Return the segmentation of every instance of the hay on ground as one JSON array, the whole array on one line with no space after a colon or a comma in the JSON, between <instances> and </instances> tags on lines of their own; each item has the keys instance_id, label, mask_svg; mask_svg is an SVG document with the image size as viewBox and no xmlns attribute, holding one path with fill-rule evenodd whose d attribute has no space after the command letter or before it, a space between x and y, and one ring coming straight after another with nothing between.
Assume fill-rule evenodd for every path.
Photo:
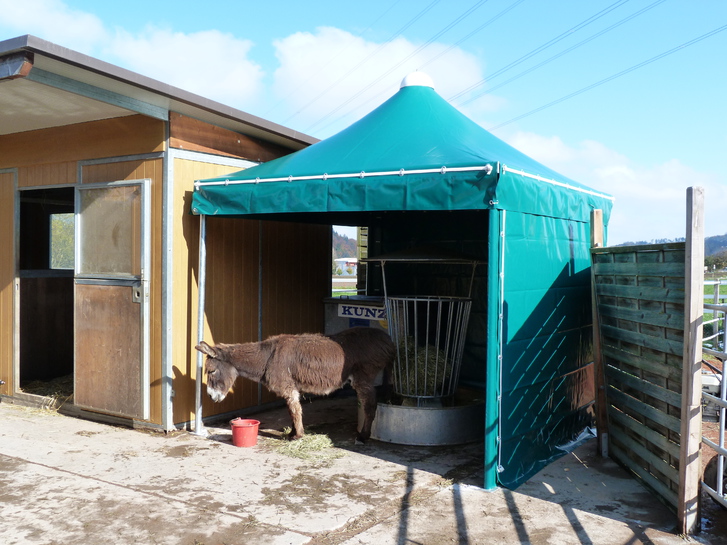
<instances>
[{"instance_id":1,"label":"hay on ground","mask_svg":"<svg viewBox=\"0 0 727 545\"><path fill-rule=\"evenodd\" d=\"M280 441L280 444L274 447L275 452L288 456L305 460L329 460L342 457L343 453L335 447L332 441L327 435L321 434L306 433L302 438L292 441Z\"/></svg>"},{"instance_id":2,"label":"hay on ground","mask_svg":"<svg viewBox=\"0 0 727 545\"><path fill-rule=\"evenodd\" d=\"M59 406L67 402L72 400L74 389L74 377L72 373L64 376L59 377L49 380L36 380L25 383L21 385L21 390L28 394L36 395L51 398L50 406Z\"/></svg>"}]
</instances>

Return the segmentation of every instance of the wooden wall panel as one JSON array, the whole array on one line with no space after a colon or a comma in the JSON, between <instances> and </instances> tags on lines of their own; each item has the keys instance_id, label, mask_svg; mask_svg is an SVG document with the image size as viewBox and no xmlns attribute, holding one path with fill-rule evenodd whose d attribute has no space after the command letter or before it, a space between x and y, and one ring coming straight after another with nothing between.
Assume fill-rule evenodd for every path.
<instances>
[{"instance_id":1,"label":"wooden wall panel","mask_svg":"<svg viewBox=\"0 0 727 545\"><path fill-rule=\"evenodd\" d=\"M161 424L162 401L161 396L162 368L162 337L162 227L163 171L164 163L162 159L155 159L88 165L83 167L82 183L90 183L151 178L152 236L151 252L152 260L151 268L150 307L151 326L150 343L150 422Z\"/></svg>"},{"instance_id":2,"label":"wooden wall panel","mask_svg":"<svg viewBox=\"0 0 727 545\"><path fill-rule=\"evenodd\" d=\"M138 115L130 116L0 136L0 168L16 167L48 163L66 162L79 160L140 154L163 151L165 147L165 121Z\"/></svg>"},{"instance_id":3,"label":"wooden wall panel","mask_svg":"<svg viewBox=\"0 0 727 545\"><path fill-rule=\"evenodd\" d=\"M199 217L189 214L194 180L221 175L230 171L231 167L180 159L175 159L172 194L174 208L172 225L173 233L173 353L174 423L193 421L195 409L196 351L197 330ZM207 318L205 339L210 343L225 342L244 342L257 340L259 221L209 218L207 240L208 253L206 314ZM258 404L257 384L239 379L233 392L220 404L215 404L204 394L203 414L209 416Z\"/></svg>"},{"instance_id":4,"label":"wooden wall panel","mask_svg":"<svg viewBox=\"0 0 727 545\"><path fill-rule=\"evenodd\" d=\"M137 364L141 346L139 305L131 300L131 286L103 286L79 284L75 286L76 306L75 318L76 340L76 361L74 383L74 403L79 406L106 411L115 414L137 418L142 418L140 370ZM97 342L100 335L105 342Z\"/></svg>"},{"instance_id":5,"label":"wooden wall panel","mask_svg":"<svg viewBox=\"0 0 727 545\"><path fill-rule=\"evenodd\" d=\"M15 264L14 252L15 242L15 215L14 211L15 197L15 173L0 173L0 379L6 383L0 386L0 393L8 395L12 393L13 380L14 330L14 298Z\"/></svg>"},{"instance_id":6,"label":"wooden wall panel","mask_svg":"<svg viewBox=\"0 0 727 545\"><path fill-rule=\"evenodd\" d=\"M65 162L41 164L18 168L18 185L20 188L40 186L59 185L72 185L76 183L77 179L77 161L67 161Z\"/></svg>"},{"instance_id":7,"label":"wooden wall panel","mask_svg":"<svg viewBox=\"0 0 727 545\"><path fill-rule=\"evenodd\" d=\"M321 225L278 222L263 222L263 338L280 333L324 332L324 310L323 299L331 294L331 226ZM267 402L276 398L266 391L261 401Z\"/></svg>"},{"instance_id":8,"label":"wooden wall panel","mask_svg":"<svg viewBox=\"0 0 727 545\"><path fill-rule=\"evenodd\" d=\"M174 148L235 157L257 162L265 162L288 154L294 151L268 142L253 138L176 113L170 113L170 146Z\"/></svg>"},{"instance_id":9,"label":"wooden wall panel","mask_svg":"<svg viewBox=\"0 0 727 545\"><path fill-rule=\"evenodd\" d=\"M330 295L331 226L281 222L264 222L263 241L263 337L284 333L323 332L324 316L323 298Z\"/></svg>"},{"instance_id":10,"label":"wooden wall panel","mask_svg":"<svg viewBox=\"0 0 727 545\"><path fill-rule=\"evenodd\" d=\"M684 336L685 258L684 242L660 245L592 248L592 274L600 333L599 337L605 382L609 454L632 471L668 504L676 508L678 500L680 457L679 453Z\"/></svg>"},{"instance_id":11,"label":"wooden wall panel","mask_svg":"<svg viewBox=\"0 0 727 545\"><path fill-rule=\"evenodd\" d=\"M213 343L254 341L258 339L258 303L261 226L263 230L263 287L265 291L263 315L263 337L282 332L323 331L323 298L330 293L330 226L323 226L226 218L207 217L207 249L206 340ZM189 214L194 180L224 174L230 168L178 159L174 163L174 262L173 327L174 403L174 423L190 422L194 417L196 362L196 338L199 217ZM238 380L234 390L221 404L215 404L204 394L203 399L203 414L207 416L224 413L256 405L258 401L258 385L250 381ZM264 391L262 402L272 401L276 397Z\"/></svg>"},{"instance_id":12,"label":"wooden wall panel","mask_svg":"<svg viewBox=\"0 0 727 545\"><path fill-rule=\"evenodd\" d=\"M227 218L208 218L206 316L211 338L215 342L232 343L258 341L259 242L259 221ZM232 393L220 404L214 404L208 396L204 396L204 414L216 414L258 405L258 385L248 380L238 379Z\"/></svg>"}]
</instances>

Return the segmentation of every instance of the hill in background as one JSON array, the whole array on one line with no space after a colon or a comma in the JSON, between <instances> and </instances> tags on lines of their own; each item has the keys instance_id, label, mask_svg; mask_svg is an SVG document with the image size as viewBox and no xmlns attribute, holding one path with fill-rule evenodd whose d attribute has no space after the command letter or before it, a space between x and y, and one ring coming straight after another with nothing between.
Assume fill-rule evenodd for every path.
<instances>
[{"instance_id":1,"label":"hill in background","mask_svg":"<svg viewBox=\"0 0 727 545\"><path fill-rule=\"evenodd\" d=\"M709 256L727 250L727 234L723 235L714 235L716 236L705 237L705 256ZM659 244L674 242L682 242L686 239L682 238L670 239L657 239L650 241L631 241L616 245L617 246L631 246L636 245Z\"/></svg>"},{"instance_id":2,"label":"hill in background","mask_svg":"<svg viewBox=\"0 0 727 545\"><path fill-rule=\"evenodd\" d=\"M339 234L333 230L332 237L333 260L344 257L358 257L357 241L344 235Z\"/></svg>"},{"instance_id":3,"label":"hill in background","mask_svg":"<svg viewBox=\"0 0 727 545\"><path fill-rule=\"evenodd\" d=\"M719 235L705 238L705 256L713 255L723 251L727 250L727 234L723 235Z\"/></svg>"}]
</instances>

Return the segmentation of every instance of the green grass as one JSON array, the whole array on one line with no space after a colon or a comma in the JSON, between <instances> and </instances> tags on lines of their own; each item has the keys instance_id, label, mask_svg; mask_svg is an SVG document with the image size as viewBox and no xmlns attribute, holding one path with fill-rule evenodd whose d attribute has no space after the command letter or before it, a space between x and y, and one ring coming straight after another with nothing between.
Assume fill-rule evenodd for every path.
<instances>
[{"instance_id":1,"label":"green grass","mask_svg":"<svg viewBox=\"0 0 727 545\"><path fill-rule=\"evenodd\" d=\"M717 280L722 280L723 282L720 286L720 295L727 295L727 278L724 278L723 272L719 274L713 273L709 273L705 275L705 285L704 297L708 302L712 302L713 300L716 285L706 283Z\"/></svg>"},{"instance_id":2,"label":"green grass","mask_svg":"<svg viewBox=\"0 0 727 545\"><path fill-rule=\"evenodd\" d=\"M352 289L352 290L341 291L337 291L332 293L332 297L350 296L354 296L358 294L356 289Z\"/></svg>"}]
</instances>

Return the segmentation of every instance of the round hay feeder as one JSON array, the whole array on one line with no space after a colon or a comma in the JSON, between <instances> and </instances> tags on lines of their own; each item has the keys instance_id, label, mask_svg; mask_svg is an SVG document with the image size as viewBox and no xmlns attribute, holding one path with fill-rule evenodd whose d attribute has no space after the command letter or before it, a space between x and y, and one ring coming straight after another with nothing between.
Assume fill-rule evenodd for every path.
<instances>
[{"instance_id":1,"label":"round hay feeder","mask_svg":"<svg viewBox=\"0 0 727 545\"><path fill-rule=\"evenodd\" d=\"M471 297L476 265L481 261L463 255L426 247L366 259L367 262L380 263L389 334L397 347L397 354L393 374L393 384L395 393L414 402L407 404L416 406L441 404L441 398L452 398L457 389L471 306ZM386 268L387 263L404 263L424 266L436 264L468 266L472 269L465 296L455 294L393 295L387 283Z\"/></svg>"},{"instance_id":2,"label":"round hay feeder","mask_svg":"<svg viewBox=\"0 0 727 545\"><path fill-rule=\"evenodd\" d=\"M397 357L393 376L394 390L399 395L420 400L453 396L457 387L471 305L471 299L462 297L386 297L385 302L390 335L397 348Z\"/></svg>"}]
</instances>

